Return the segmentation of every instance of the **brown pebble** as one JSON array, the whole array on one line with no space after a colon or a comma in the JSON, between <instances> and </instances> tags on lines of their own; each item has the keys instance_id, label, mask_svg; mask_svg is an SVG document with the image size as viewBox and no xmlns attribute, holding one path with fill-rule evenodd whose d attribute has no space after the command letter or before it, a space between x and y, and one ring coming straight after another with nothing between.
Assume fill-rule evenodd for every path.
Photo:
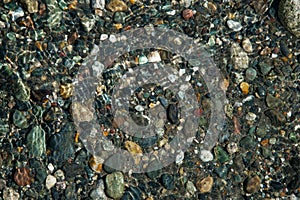
<instances>
[{"instance_id":1,"label":"brown pebble","mask_svg":"<svg viewBox=\"0 0 300 200\"><path fill-rule=\"evenodd\" d=\"M249 193L254 193L259 191L260 187L261 179L260 180L259 175L258 177L257 175L253 177L248 180L246 186L246 191Z\"/></svg>"},{"instance_id":2,"label":"brown pebble","mask_svg":"<svg viewBox=\"0 0 300 200\"><path fill-rule=\"evenodd\" d=\"M72 96L73 92L73 85L71 84L67 84L65 85L61 85L60 88L60 95L64 98L66 99Z\"/></svg>"},{"instance_id":3,"label":"brown pebble","mask_svg":"<svg viewBox=\"0 0 300 200\"><path fill-rule=\"evenodd\" d=\"M30 169L28 168L24 168L24 167L22 168L17 168L15 173L14 174L14 181L15 181L17 185L22 186L30 185L32 183L33 179L30 175Z\"/></svg>"},{"instance_id":4,"label":"brown pebble","mask_svg":"<svg viewBox=\"0 0 300 200\"><path fill-rule=\"evenodd\" d=\"M71 33L68 37L68 41L67 39L68 44L74 44L74 43L78 38L78 33L76 32Z\"/></svg>"},{"instance_id":5,"label":"brown pebble","mask_svg":"<svg viewBox=\"0 0 300 200\"><path fill-rule=\"evenodd\" d=\"M119 0L111 0L107 6L107 9L113 12L118 12L125 11L129 8L127 6L123 1Z\"/></svg>"},{"instance_id":6,"label":"brown pebble","mask_svg":"<svg viewBox=\"0 0 300 200\"><path fill-rule=\"evenodd\" d=\"M126 141L125 143L125 147L130 153L135 154L142 154L143 152L142 153L142 149L137 143L130 141Z\"/></svg>"},{"instance_id":7,"label":"brown pebble","mask_svg":"<svg viewBox=\"0 0 300 200\"><path fill-rule=\"evenodd\" d=\"M213 185L213 181L214 182L212 177L210 176L208 177L207 177L197 182L196 185L197 189L201 192L199 193L206 193L211 191Z\"/></svg>"},{"instance_id":8,"label":"brown pebble","mask_svg":"<svg viewBox=\"0 0 300 200\"><path fill-rule=\"evenodd\" d=\"M186 20L188 20L193 17L193 11L190 9L185 9L182 13L183 18Z\"/></svg>"}]
</instances>

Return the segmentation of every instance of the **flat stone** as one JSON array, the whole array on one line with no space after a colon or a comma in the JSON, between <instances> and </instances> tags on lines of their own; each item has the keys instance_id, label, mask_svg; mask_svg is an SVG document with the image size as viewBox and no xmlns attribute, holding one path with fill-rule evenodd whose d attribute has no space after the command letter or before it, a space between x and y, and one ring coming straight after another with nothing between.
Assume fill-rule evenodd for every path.
<instances>
[{"instance_id":1,"label":"flat stone","mask_svg":"<svg viewBox=\"0 0 300 200\"><path fill-rule=\"evenodd\" d=\"M203 179L198 181L196 184L197 189L201 192L199 193L206 193L211 191L214 181L212 177L210 176L208 177L207 177Z\"/></svg>"},{"instance_id":2,"label":"flat stone","mask_svg":"<svg viewBox=\"0 0 300 200\"><path fill-rule=\"evenodd\" d=\"M106 192L108 196L112 197L110 198L118 199L122 197L125 189L124 181L124 177L122 173L120 172L113 172L115 173L108 174L105 179Z\"/></svg>"},{"instance_id":3,"label":"flat stone","mask_svg":"<svg viewBox=\"0 0 300 200\"><path fill-rule=\"evenodd\" d=\"M214 159L213 155L210 151L206 150L201 150L200 153L200 159L204 162L208 162L213 160Z\"/></svg>"},{"instance_id":4,"label":"flat stone","mask_svg":"<svg viewBox=\"0 0 300 200\"><path fill-rule=\"evenodd\" d=\"M47 189L51 189L56 183L57 181L56 177L52 176L53 175L48 175L46 179L46 187Z\"/></svg>"},{"instance_id":5,"label":"flat stone","mask_svg":"<svg viewBox=\"0 0 300 200\"><path fill-rule=\"evenodd\" d=\"M258 177L257 175L253 177L248 179L248 181L246 183L246 188L245 186L246 192L251 193L255 193L259 191L260 187L261 179L260 180L259 175Z\"/></svg>"}]
</instances>

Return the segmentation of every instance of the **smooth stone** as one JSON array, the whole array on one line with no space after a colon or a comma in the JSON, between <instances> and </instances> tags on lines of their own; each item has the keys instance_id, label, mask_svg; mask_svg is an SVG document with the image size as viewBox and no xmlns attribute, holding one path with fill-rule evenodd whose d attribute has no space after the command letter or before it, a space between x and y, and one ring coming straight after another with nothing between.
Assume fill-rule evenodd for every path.
<instances>
[{"instance_id":1,"label":"smooth stone","mask_svg":"<svg viewBox=\"0 0 300 200\"><path fill-rule=\"evenodd\" d=\"M248 179L246 182L245 188L246 192L251 193L251 194L254 193L258 192L260 188L261 178L260 180L259 176L256 175L256 176L249 178Z\"/></svg>"},{"instance_id":2,"label":"smooth stone","mask_svg":"<svg viewBox=\"0 0 300 200\"><path fill-rule=\"evenodd\" d=\"M249 81L253 81L256 77L257 75L257 71L253 68L251 67L247 69L245 75L246 75L246 79L251 80Z\"/></svg>"},{"instance_id":3,"label":"smooth stone","mask_svg":"<svg viewBox=\"0 0 300 200\"><path fill-rule=\"evenodd\" d=\"M25 112L18 111L20 110L15 110L14 114L13 115L13 122L17 127L22 128L28 128L29 126L28 121L24 113Z\"/></svg>"},{"instance_id":4,"label":"smooth stone","mask_svg":"<svg viewBox=\"0 0 300 200\"><path fill-rule=\"evenodd\" d=\"M269 93L266 97L266 103L268 107L273 108L279 108L283 106L284 104L284 102L279 98L277 98L273 96L270 94Z\"/></svg>"},{"instance_id":5,"label":"smooth stone","mask_svg":"<svg viewBox=\"0 0 300 200\"><path fill-rule=\"evenodd\" d=\"M175 188L175 184L174 177L172 175L166 174L164 174L161 176L162 184L167 190L172 190Z\"/></svg>"},{"instance_id":6,"label":"smooth stone","mask_svg":"<svg viewBox=\"0 0 300 200\"><path fill-rule=\"evenodd\" d=\"M213 155L210 151L206 150L201 150L200 153L200 159L204 162L208 162L213 160L214 159Z\"/></svg>"},{"instance_id":7,"label":"smooth stone","mask_svg":"<svg viewBox=\"0 0 300 200\"><path fill-rule=\"evenodd\" d=\"M297 37L300 38L300 1L298 0L281 0L279 4L278 10L278 14L279 18L284 26L293 34Z\"/></svg>"},{"instance_id":8,"label":"smooth stone","mask_svg":"<svg viewBox=\"0 0 300 200\"><path fill-rule=\"evenodd\" d=\"M29 87L28 87L19 79L16 84L14 93L16 98L17 99L21 101L25 101L29 100L30 96L30 91Z\"/></svg>"},{"instance_id":9,"label":"smooth stone","mask_svg":"<svg viewBox=\"0 0 300 200\"><path fill-rule=\"evenodd\" d=\"M186 186L186 191L193 195L197 190L197 189L194 184L193 182L189 181L187 181Z\"/></svg>"},{"instance_id":10,"label":"smooth stone","mask_svg":"<svg viewBox=\"0 0 300 200\"><path fill-rule=\"evenodd\" d=\"M179 117L178 108L176 104L170 104L167 109L167 117L169 121L173 124L177 124L179 121Z\"/></svg>"},{"instance_id":11,"label":"smooth stone","mask_svg":"<svg viewBox=\"0 0 300 200\"><path fill-rule=\"evenodd\" d=\"M115 173L108 174L105 179L105 190L108 196L112 197L110 198L118 199L122 197L125 189L124 178L123 174L120 172L113 172Z\"/></svg>"},{"instance_id":12,"label":"smooth stone","mask_svg":"<svg viewBox=\"0 0 300 200\"><path fill-rule=\"evenodd\" d=\"M159 162L161 161L155 160L150 163L149 164L147 167L147 176L151 179L157 178L160 175L162 171L162 167L163 167L161 163Z\"/></svg>"},{"instance_id":13,"label":"smooth stone","mask_svg":"<svg viewBox=\"0 0 300 200\"><path fill-rule=\"evenodd\" d=\"M212 177L210 176L208 177L207 177L203 179L198 181L196 184L197 189L201 192L199 193L206 193L211 191L214 181Z\"/></svg>"},{"instance_id":14,"label":"smooth stone","mask_svg":"<svg viewBox=\"0 0 300 200\"><path fill-rule=\"evenodd\" d=\"M267 75L273 68L273 66L266 62L260 62L259 64L259 68L260 72L264 75Z\"/></svg>"},{"instance_id":15,"label":"smooth stone","mask_svg":"<svg viewBox=\"0 0 300 200\"><path fill-rule=\"evenodd\" d=\"M247 136L243 138L240 140L240 146L246 149L252 149L254 148L256 144L252 136Z\"/></svg>"},{"instance_id":16,"label":"smooth stone","mask_svg":"<svg viewBox=\"0 0 300 200\"><path fill-rule=\"evenodd\" d=\"M253 48L251 42L249 38L245 38L242 42L242 46L244 50L248 53L252 53L253 52Z\"/></svg>"},{"instance_id":17,"label":"smooth stone","mask_svg":"<svg viewBox=\"0 0 300 200\"><path fill-rule=\"evenodd\" d=\"M125 20L126 14L123 12L115 12L113 18L114 22L117 23L121 23L121 24L125 22Z\"/></svg>"},{"instance_id":18,"label":"smooth stone","mask_svg":"<svg viewBox=\"0 0 300 200\"><path fill-rule=\"evenodd\" d=\"M95 9L99 9L103 10L105 7L105 0L92 0L92 7Z\"/></svg>"},{"instance_id":19,"label":"smooth stone","mask_svg":"<svg viewBox=\"0 0 300 200\"><path fill-rule=\"evenodd\" d=\"M38 1L36 0L21 0L21 3L25 4L26 8L29 13L34 13L38 12Z\"/></svg>"},{"instance_id":20,"label":"smooth stone","mask_svg":"<svg viewBox=\"0 0 300 200\"><path fill-rule=\"evenodd\" d=\"M96 22L97 21L93 18L90 18L86 16L85 16L81 18L81 23L83 27L86 32L90 32L93 28Z\"/></svg>"},{"instance_id":21,"label":"smooth stone","mask_svg":"<svg viewBox=\"0 0 300 200\"><path fill-rule=\"evenodd\" d=\"M234 31L236 32L240 31L243 27L240 22L235 21L231 20L228 20L227 23L228 27Z\"/></svg>"},{"instance_id":22,"label":"smooth stone","mask_svg":"<svg viewBox=\"0 0 300 200\"><path fill-rule=\"evenodd\" d=\"M52 176L53 175L48 175L46 179L46 187L47 189L51 189L56 183L57 181L56 177Z\"/></svg>"},{"instance_id":23,"label":"smooth stone","mask_svg":"<svg viewBox=\"0 0 300 200\"><path fill-rule=\"evenodd\" d=\"M40 127L42 126L36 126L31 129L27 136L27 148L28 146L30 156L35 157L40 157L46 153L45 133L45 131Z\"/></svg>"},{"instance_id":24,"label":"smooth stone","mask_svg":"<svg viewBox=\"0 0 300 200\"><path fill-rule=\"evenodd\" d=\"M219 166L219 167L215 169L215 171L218 175L220 178L225 179L226 178L228 173L228 169L226 165L223 165Z\"/></svg>"},{"instance_id":25,"label":"smooth stone","mask_svg":"<svg viewBox=\"0 0 300 200\"><path fill-rule=\"evenodd\" d=\"M286 121L286 119L283 113L280 112L274 109L270 109L265 111L265 115L270 119L272 124L275 126L279 126L283 125Z\"/></svg>"},{"instance_id":26,"label":"smooth stone","mask_svg":"<svg viewBox=\"0 0 300 200\"><path fill-rule=\"evenodd\" d=\"M218 146L214 148L214 153L217 161L221 163L225 163L225 162L229 161L229 157L225 150L221 147L219 146Z\"/></svg>"}]
</instances>

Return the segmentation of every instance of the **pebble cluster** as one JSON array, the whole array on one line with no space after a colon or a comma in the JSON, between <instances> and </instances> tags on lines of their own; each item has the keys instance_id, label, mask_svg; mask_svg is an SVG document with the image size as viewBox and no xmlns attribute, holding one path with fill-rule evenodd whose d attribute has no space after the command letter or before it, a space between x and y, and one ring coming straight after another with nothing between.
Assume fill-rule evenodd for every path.
<instances>
[{"instance_id":1,"label":"pebble cluster","mask_svg":"<svg viewBox=\"0 0 300 200\"><path fill-rule=\"evenodd\" d=\"M181 0L177 1L159 0L146 1L128 0L4 0L0 2L0 199L6 200L27 199L132 199L136 200L173 199L300 199L300 194L300 122L300 4L298 0L231 0ZM80 140L82 133L75 129L74 118L89 122L94 116L90 115L87 107L72 102L74 87L73 82L84 60L90 53L94 45L106 40L116 41L114 34L149 25L171 29L187 35L206 48L223 74L222 89L226 91L227 101L224 109L226 116L218 142L211 151L200 149L210 119L211 99L204 81L193 77L193 67L179 56L160 49L145 49L126 53L102 74L104 78L96 89L96 108L99 124L107 141L103 146L104 150L111 151L117 146L135 156L135 163L143 162L140 155L150 150L166 147L177 129L181 129L180 122L184 119L176 103L184 94L175 95L170 91L151 85L139 88L135 92L130 105L131 115L137 123L148 124L147 115L159 105L164 107L165 112L153 113L165 117L165 121L156 121L155 135L141 141L118 130L117 124L122 124L122 119L113 119L111 111L111 100L109 95L126 69L143 66L148 63L172 64L180 76L187 75L187 82L193 86L200 107L192 111L199 119L196 136L186 152L178 151L172 164L163 168L160 161L154 159L148 167L159 169L143 174L117 171L106 165L104 160L88 152ZM80 113L72 113L71 106L75 106ZM172 75L165 77L171 82L176 80ZM100 62L96 67L104 68Z\"/></svg>"}]
</instances>

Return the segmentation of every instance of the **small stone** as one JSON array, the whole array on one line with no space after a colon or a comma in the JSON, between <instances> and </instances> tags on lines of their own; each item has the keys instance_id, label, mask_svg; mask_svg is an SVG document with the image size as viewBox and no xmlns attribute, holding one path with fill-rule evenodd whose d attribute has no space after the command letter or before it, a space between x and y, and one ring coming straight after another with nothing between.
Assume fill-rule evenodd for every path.
<instances>
[{"instance_id":1,"label":"small stone","mask_svg":"<svg viewBox=\"0 0 300 200\"><path fill-rule=\"evenodd\" d=\"M100 179L99 183L98 181L97 187L93 190L91 191L90 196L93 200L107 199L108 198L105 193L104 190L105 186L104 188L104 183L102 179Z\"/></svg>"},{"instance_id":2,"label":"small stone","mask_svg":"<svg viewBox=\"0 0 300 200\"><path fill-rule=\"evenodd\" d=\"M73 84L69 83L70 84L60 85L60 95L65 99L70 98L73 94Z\"/></svg>"},{"instance_id":3,"label":"small stone","mask_svg":"<svg viewBox=\"0 0 300 200\"><path fill-rule=\"evenodd\" d=\"M167 174L163 174L161 177L162 181L162 185L168 190L173 190L175 187L174 177L171 175Z\"/></svg>"},{"instance_id":4,"label":"small stone","mask_svg":"<svg viewBox=\"0 0 300 200\"><path fill-rule=\"evenodd\" d=\"M95 9L99 9L103 10L105 7L105 0L92 0L92 7Z\"/></svg>"},{"instance_id":5,"label":"small stone","mask_svg":"<svg viewBox=\"0 0 300 200\"><path fill-rule=\"evenodd\" d=\"M19 200L20 198L20 194L12 188L5 188L3 191L3 199L8 200Z\"/></svg>"},{"instance_id":6,"label":"small stone","mask_svg":"<svg viewBox=\"0 0 300 200\"><path fill-rule=\"evenodd\" d=\"M16 98L17 99L21 101L25 101L29 100L30 96L30 91L29 87L28 87L19 79L16 84L14 94Z\"/></svg>"},{"instance_id":7,"label":"small stone","mask_svg":"<svg viewBox=\"0 0 300 200\"><path fill-rule=\"evenodd\" d=\"M34 13L38 12L38 1L36 0L21 0L21 3L25 4L26 8L29 13Z\"/></svg>"},{"instance_id":8,"label":"small stone","mask_svg":"<svg viewBox=\"0 0 300 200\"><path fill-rule=\"evenodd\" d=\"M138 64L140 64L140 65L148 63L148 60L146 56L145 55L141 55L139 56L138 57Z\"/></svg>"},{"instance_id":9,"label":"small stone","mask_svg":"<svg viewBox=\"0 0 300 200\"><path fill-rule=\"evenodd\" d=\"M233 63L235 69L247 69L249 64L249 59L246 52L238 45L240 44L234 43L231 48L231 59Z\"/></svg>"},{"instance_id":10,"label":"small stone","mask_svg":"<svg viewBox=\"0 0 300 200\"><path fill-rule=\"evenodd\" d=\"M54 174L54 175L57 179L59 181L63 181L65 178L64 172L60 169L58 169Z\"/></svg>"},{"instance_id":11,"label":"small stone","mask_svg":"<svg viewBox=\"0 0 300 200\"><path fill-rule=\"evenodd\" d=\"M40 157L46 153L46 148L45 135L45 131L40 127L42 126L36 126L32 128L28 134L27 139L27 146L29 150L30 155L33 157Z\"/></svg>"},{"instance_id":12,"label":"small stone","mask_svg":"<svg viewBox=\"0 0 300 200\"><path fill-rule=\"evenodd\" d=\"M119 0L111 0L107 6L107 9L113 12L116 12L125 11L129 8L127 6L123 1Z\"/></svg>"},{"instance_id":13,"label":"small stone","mask_svg":"<svg viewBox=\"0 0 300 200\"><path fill-rule=\"evenodd\" d=\"M160 62L161 60L161 59L160 55L158 51L153 51L149 53L148 58L148 62Z\"/></svg>"},{"instance_id":14,"label":"small stone","mask_svg":"<svg viewBox=\"0 0 300 200\"><path fill-rule=\"evenodd\" d=\"M268 107L273 108L278 108L282 107L284 103L283 102L282 100L278 98L271 95L272 94L267 94L266 99L266 103Z\"/></svg>"},{"instance_id":15,"label":"small stone","mask_svg":"<svg viewBox=\"0 0 300 200\"><path fill-rule=\"evenodd\" d=\"M46 187L47 189L51 189L56 183L57 181L56 177L52 176L53 175L48 175L46 179Z\"/></svg>"},{"instance_id":16,"label":"small stone","mask_svg":"<svg viewBox=\"0 0 300 200\"><path fill-rule=\"evenodd\" d=\"M255 193L259 191L260 187L261 179L260 180L259 175L258 177L257 175L253 177L248 179L247 183L246 181L246 186L245 188L247 192L253 194L251 193Z\"/></svg>"},{"instance_id":17,"label":"small stone","mask_svg":"<svg viewBox=\"0 0 300 200\"><path fill-rule=\"evenodd\" d=\"M283 125L286 121L286 119L283 113L280 112L274 109L270 109L270 110L265 111L265 115L270 119L272 124L275 126L279 126Z\"/></svg>"},{"instance_id":18,"label":"small stone","mask_svg":"<svg viewBox=\"0 0 300 200\"><path fill-rule=\"evenodd\" d=\"M130 153L135 154L141 154L143 153L142 149L137 143L130 141L126 141L125 143L125 147Z\"/></svg>"},{"instance_id":19,"label":"small stone","mask_svg":"<svg viewBox=\"0 0 300 200\"><path fill-rule=\"evenodd\" d=\"M194 13L193 14L193 10L189 9L185 9L184 11L183 9L182 15L185 20L188 20L193 17Z\"/></svg>"},{"instance_id":20,"label":"small stone","mask_svg":"<svg viewBox=\"0 0 300 200\"><path fill-rule=\"evenodd\" d=\"M104 159L98 156L92 156L89 161L90 162L88 162L91 169L96 172L99 173L101 172L103 167Z\"/></svg>"},{"instance_id":21,"label":"small stone","mask_svg":"<svg viewBox=\"0 0 300 200\"><path fill-rule=\"evenodd\" d=\"M20 7L13 12L12 13L12 21L15 21L19 18L24 16L25 14L22 8Z\"/></svg>"},{"instance_id":22,"label":"small stone","mask_svg":"<svg viewBox=\"0 0 300 200\"><path fill-rule=\"evenodd\" d=\"M214 149L214 152L216 159L219 161L217 162L224 163L226 162L229 161L229 157L227 153L226 152L222 147L218 146L217 145Z\"/></svg>"},{"instance_id":23,"label":"small stone","mask_svg":"<svg viewBox=\"0 0 300 200\"><path fill-rule=\"evenodd\" d=\"M149 164L147 167L147 176L151 179L157 178L161 173L162 171L163 166L162 165L160 162L161 161L155 160L150 163Z\"/></svg>"},{"instance_id":24,"label":"small stone","mask_svg":"<svg viewBox=\"0 0 300 200\"><path fill-rule=\"evenodd\" d=\"M125 189L124 180L123 174L120 172L113 172L115 173L108 174L105 179L106 192L108 196L112 197L110 198L118 199L122 197Z\"/></svg>"},{"instance_id":25,"label":"small stone","mask_svg":"<svg viewBox=\"0 0 300 200\"><path fill-rule=\"evenodd\" d=\"M136 105L138 106L135 106L135 110L139 112L140 112L144 111L144 107L140 105Z\"/></svg>"},{"instance_id":26,"label":"small stone","mask_svg":"<svg viewBox=\"0 0 300 200\"><path fill-rule=\"evenodd\" d=\"M201 192L199 193L206 193L211 191L214 181L212 177L210 176L208 177L207 177L197 182L196 185L197 189Z\"/></svg>"},{"instance_id":27,"label":"small stone","mask_svg":"<svg viewBox=\"0 0 300 200\"><path fill-rule=\"evenodd\" d=\"M83 27L86 32L90 32L93 28L96 22L97 21L93 18L90 18L86 16L85 16L81 18L81 21L80 21Z\"/></svg>"},{"instance_id":28,"label":"small stone","mask_svg":"<svg viewBox=\"0 0 300 200\"><path fill-rule=\"evenodd\" d=\"M23 186L30 185L32 183L33 179L30 174L30 169L28 168L21 167L23 168L17 168L15 173L14 176L14 181L18 184L16 185Z\"/></svg>"},{"instance_id":29,"label":"small stone","mask_svg":"<svg viewBox=\"0 0 300 200\"><path fill-rule=\"evenodd\" d=\"M284 26L293 34L297 37L300 38L300 2L297 0L281 0L279 4L278 14L279 18Z\"/></svg>"},{"instance_id":30,"label":"small stone","mask_svg":"<svg viewBox=\"0 0 300 200\"><path fill-rule=\"evenodd\" d=\"M167 117L169 121L173 124L177 124L179 122L179 118L178 114L179 116L177 105L175 104L170 104L167 109Z\"/></svg>"},{"instance_id":31,"label":"small stone","mask_svg":"<svg viewBox=\"0 0 300 200\"><path fill-rule=\"evenodd\" d=\"M189 181L187 181L186 186L186 191L193 195L197 190L197 189L194 184L193 182Z\"/></svg>"},{"instance_id":32,"label":"small stone","mask_svg":"<svg viewBox=\"0 0 300 200\"><path fill-rule=\"evenodd\" d=\"M237 143L233 142L232 142L228 144L227 145L226 147L228 148L226 148L228 152L228 153L233 154L237 152L238 151L238 147Z\"/></svg>"},{"instance_id":33,"label":"small stone","mask_svg":"<svg viewBox=\"0 0 300 200\"><path fill-rule=\"evenodd\" d=\"M240 85L240 90L241 88L242 93L247 95L249 92L250 85L246 82L242 82Z\"/></svg>"},{"instance_id":34,"label":"small stone","mask_svg":"<svg viewBox=\"0 0 300 200\"><path fill-rule=\"evenodd\" d=\"M253 52L253 48L251 42L249 38L245 38L242 43L242 46L244 50L248 53L252 53Z\"/></svg>"},{"instance_id":35,"label":"small stone","mask_svg":"<svg viewBox=\"0 0 300 200\"><path fill-rule=\"evenodd\" d=\"M126 14L123 12L115 12L113 18L114 22L116 23L120 23L121 24L125 22L125 20Z\"/></svg>"},{"instance_id":36,"label":"small stone","mask_svg":"<svg viewBox=\"0 0 300 200\"><path fill-rule=\"evenodd\" d=\"M264 75L266 75L270 72L273 67L270 63L266 62L262 61L264 62L260 62L259 65L260 72Z\"/></svg>"},{"instance_id":37,"label":"small stone","mask_svg":"<svg viewBox=\"0 0 300 200\"><path fill-rule=\"evenodd\" d=\"M213 160L214 159L213 155L210 151L206 150L201 150L200 153L200 159L204 162L208 162Z\"/></svg>"},{"instance_id":38,"label":"small stone","mask_svg":"<svg viewBox=\"0 0 300 200\"><path fill-rule=\"evenodd\" d=\"M18 110L15 110L14 114L13 115L13 122L17 127L22 128L28 128L29 126L28 120L27 120L25 112L22 112Z\"/></svg>"},{"instance_id":39,"label":"small stone","mask_svg":"<svg viewBox=\"0 0 300 200\"><path fill-rule=\"evenodd\" d=\"M256 78L257 74L257 71L253 68L251 67L247 69L245 75L246 75L246 79L250 80L248 81L252 81Z\"/></svg>"},{"instance_id":40,"label":"small stone","mask_svg":"<svg viewBox=\"0 0 300 200\"><path fill-rule=\"evenodd\" d=\"M232 20L228 20L227 23L228 27L234 31L236 32L240 31L243 27L240 22L237 22Z\"/></svg>"}]
</instances>

